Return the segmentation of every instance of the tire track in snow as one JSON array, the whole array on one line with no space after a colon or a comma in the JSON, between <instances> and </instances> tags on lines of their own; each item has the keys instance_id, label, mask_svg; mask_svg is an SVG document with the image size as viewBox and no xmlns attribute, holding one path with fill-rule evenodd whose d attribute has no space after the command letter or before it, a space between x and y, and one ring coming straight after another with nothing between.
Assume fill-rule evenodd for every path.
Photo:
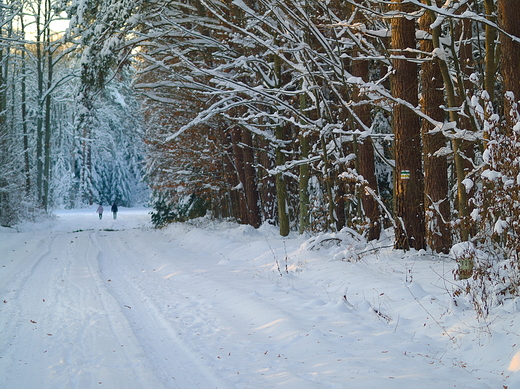
<instances>
[{"instance_id":1,"label":"tire track in snow","mask_svg":"<svg viewBox=\"0 0 520 389\"><path fill-rule=\"evenodd\" d=\"M43 274L49 274L50 270L46 265L49 260L51 249L58 238L54 235L49 243L42 239L34 239L28 234L10 234L13 240L20 242L16 246L21 247L21 241L28 241L32 244L26 247L26 251L21 265L17 263L17 268L7 274L2 273L2 291L0 311L0 331L2 335L0 342L0 370L5 373L0 375L0 387L5 388L8 376L12 367L24 363L20 355L18 345L21 341L20 336L26 336L33 331L35 323L23 321L26 316L24 312L28 310L35 310L37 305L34 291L35 287L33 279ZM22 350L24 356L31 350ZM39 316L35 311L34 318Z\"/></svg>"},{"instance_id":2,"label":"tire track in snow","mask_svg":"<svg viewBox=\"0 0 520 389\"><path fill-rule=\"evenodd\" d=\"M98 247L94 244L96 233L88 233L85 237L87 244L86 249L79 248L76 258L81 258L66 277L72 287L76 289L77 300L72 303L80 302L77 314L83 324L82 332L78 332L78 345L80 345L77 355L88 357L85 361L70 360L70 366L79 366L85 371L85 366L89 366L95 374L100 374L99 382L105 382L108 387L133 387L137 388L162 387L151 371L139 343L135 338L126 318L101 278L98 265L100 252ZM73 385L78 388L86 387L83 379L80 374L80 379ZM74 310L74 306L67 307ZM66 292L71 292L69 287Z\"/></svg>"},{"instance_id":3,"label":"tire track in snow","mask_svg":"<svg viewBox=\"0 0 520 389\"><path fill-rule=\"evenodd\" d=\"M223 350L218 352L226 357L220 368L238 387L255 388L275 387L308 388L342 388L343 384L335 382L334 372L342 367L327 362L329 366L328 373L318 375L312 367L304 367L311 357L315 366L330 359L338 360L351 357L347 351L335 356L329 351L335 348L330 345L341 337L336 334L327 334L317 328L319 323L313 322L314 315L299 311L293 306L285 310L283 300L271 301L261 294L247 288L243 289L238 283L223 283L212 278L212 271L195 276L190 285L196 285L196 289L190 288L189 283L184 283L183 288L190 299L206 301L213 314L218 316L223 331L217 334L218 340L213 339L211 343L223 344ZM271 285L277 295L283 296L287 294L284 287ZM299 299L292 294L290 301L293 303ZM237 370L247 374L236 375Z\"/></svg>"},{"instance_id":4,"label":"tire track in snow","mask_svg":"<svg viewBox=\"0 0 520 389\"><path fill-rule=\"evenodd\" d=\"M19 282L19 291L12 301L14 318L19 317L11 325L9 337L4 332L2 338L10 340L7 349L2 350L0 365L3 379L1 387L19 389L16 382L24 382L24 389L86 388L99 387L138 389L162 387L153 374L144 364L140 347L118 306L107 290L103 290L103 283L96 268L99 251L92 245L91 234L80 233L76 234L61 233L54 237L33 267L24 273L23 281ZM30 322L21 321L28 317L33 318Z\"/></svg>"},{"instance_id":5,"label":"tire track in snow","mask_svg":"<svg viewBox=\"0 0 520 389\"><path fill-rule=\"evenodd\" d=\"M112 258L108 258L103 269L107 277L127 277L128 285L138 285L145 294L141 298L151 301L170 325L181 333L184 344L201 355L215 373L237 388L291 387L300 388L344 388L346 376L351 372L352 376L359 377L369 387L382 376L395 376L395 372L385 366L394 366L397 360L402 362L401 372L411 380L422 382L422 372L431 370L426 362L407 357L405 351L416 350L418 338L411 333L395 333L396 324L379 320L368 302L348 308L342 299L327 302L328 291L319 290L325 281L293 276L277 277L269 266L262 269L252 266L250 260L237 260L237 252L248 254L247 244L232 243L232 261L227 260L218 252L202 252L206 248L206 242L190 251L183 248L183 241L167 236L161 241L153 236L153 248L146 244L146 236L129 237L130 244L111 243ZM388 336L394 340L396 347L388 347ZM300 290L290 287L294 281ZM173 302L166 307L164 301ZM329 324L335 331L329 331Z\"/></svg>"},{"instance_id":6,"label":"tire track in snow","mask_svg":"<svg viewBox=\"0 0 520 389\"><path fill-rule=\"evenodd\" d=\"M150 346L150 353L167 353L169 362L172 357L172 350L182 349L191 355L191 361L202 363L204 369L213 371L235 387L242 388L291 387L305 388L336 387L341 388L342 384L334 383L333 372L328 383L319 382L315 373L296 373L303 364L302 349L316 349L315 343L323 344L322 356L316 356L316 364L321 357L332 358L349 357L347 353L331 357L326 346L335 340L316 329L308 312L301 312L295 317L294 309L282 310L278 302L263 301L259 294L251 293L254 287L242 289L235 282L233 272L227 271L219 264L221 257L208 258L209 254L202 254L204 261L197 261L201 254L188 251L170 243L159 244L155 235L153 248L145 245L146 236L129 236L130 244L120 241L117 236L106 237L99 244L104 249L102 271L112 287L112 293L119 293L120 305L130 307L125 311L129 321L134 324L136 336L142 337L142 341ZM212 272L228 274L230 282L224 284L219 280L212 279ZM163 374L174 376L175 371L170 364L162 364ZM263 363L266 368L258 369ZM171 301L164 307L164 301ZM222 346L215 350L215 345Z\"/></svg>"},{"instance_id":7,"label":"tire track in snow","mask_svg":"<svg viewBox=\"0 0 520 389\"><path fill-rule=\"evenodd\" d=\"M100 236L96 243L102 250L100 265L101 271L112 294L118 301L142 346L145 350L148 358L154 365L157 373L161 378L166 386L170 388L200 388L207 389L214 388L223 389L231 387L212 371L197 348L190 347L180 336L185 329L177 326L168 319L154 301L154 297L149 293L156 288L147 291L141 286L141 282L136 282L134 274L139 274L134 268L132 272L124 271L124 267L137 256L146 254L136 254L135 247L123 241L123 234L119 234L111 242L108 237ZM171 298L183 299L179 294L172 292ZM199 309L191 305L193 311Z\"/></svg>"}]
</instances>

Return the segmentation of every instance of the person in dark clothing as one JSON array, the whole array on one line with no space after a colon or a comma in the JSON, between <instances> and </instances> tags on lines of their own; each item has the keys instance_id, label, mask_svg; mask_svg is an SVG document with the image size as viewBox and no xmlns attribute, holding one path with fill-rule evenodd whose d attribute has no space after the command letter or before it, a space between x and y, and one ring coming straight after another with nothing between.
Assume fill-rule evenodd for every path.
<instances>
[{"instance_id":1,"label":"person in dark clothing","mask_svg":"<svg viewBox=\"0 0 520 389\"><path fill-rule=\"evenodd\" d=\"M99 207L98 207L96 212L99 214L99 218L101 221L103 212L103 207L100 203Z\"/></svg>"},{"instance_id":2,"label":"person in dark clothing","mask_svg":"<svg viewBox=\"0 0 520 389\"><path fill-rule=\"evenodd\" d=\"M113 218L116 219L117 217L118 207L116 203L114 202L111 208L111 210L113 214Z\"/></svg>"}]
</instances>

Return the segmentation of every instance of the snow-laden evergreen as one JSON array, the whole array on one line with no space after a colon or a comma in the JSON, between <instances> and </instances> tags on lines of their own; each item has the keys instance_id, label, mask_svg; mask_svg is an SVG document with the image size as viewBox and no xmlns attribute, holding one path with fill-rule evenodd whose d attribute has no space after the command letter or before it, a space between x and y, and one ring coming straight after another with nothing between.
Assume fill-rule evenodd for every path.
<instances>
[{"instance_id":1,"label":"snow-laden evergreen","mask_svg":"<svg viewBox=\"0 0 520 389\"><path fill-rule=\"evenodd\" d=\"M142 124L140 112L140 106L131 88L131 74L127 71L118 81L114 80L103 90L98 101L94 106L96 120L95 127L91 133L91 146L93 177L94 201L103 204L111 204L116 203L125 207L146 203L148 195L147 186L143 180L144 168L144 150Z\"/></svg>"}]
</instances>

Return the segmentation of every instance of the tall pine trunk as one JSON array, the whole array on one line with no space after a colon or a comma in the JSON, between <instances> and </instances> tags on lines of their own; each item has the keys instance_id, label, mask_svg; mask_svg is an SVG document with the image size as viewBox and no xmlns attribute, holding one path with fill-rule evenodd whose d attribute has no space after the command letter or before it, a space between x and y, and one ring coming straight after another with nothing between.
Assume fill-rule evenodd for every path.
<instances>
[{"instance_id":1,"label":"tall pine trunk","mask_svg":"<svg viewBox=\"0 0 520 389\"><path fill-rule=\"evenodd\" d=\"M277 171L275 176L278 214L278 218L280 233L281 236L287 236L290 231L287 198L287 187L283 171ZM286 131L284 125L280 123L275 129L275 137L277 141L275 152L275 164L277 169L280 169L285 163L284 144ZM277 82L277 86L280 88L282 84L282 78L281 59L276 53L274 56L274 71ZM277 40L274 44L278 44Z\"/></svg>"},{"instance_id":2,"label":"tall pine trunk","mask_svg":"<svg viewBox=\"0 0 520 389\"><path fill-rule=\"evenodd\" d=\"M454 164L457 182L457 206L459 214L460 224L460 237L462 241L468 241L470 230L468 217L469 215L466 188L463 182L465 178L465 165L463 141L458 137L453 137L452 142L454 157ZM436 59L441 73L444 85L446 103L449 109L449 120L459 126L459 116L456 110L458 108L457 95L456 97L454 82L444 55L436 55ZM432 31L432 41L434 49L438 50L443 52L440 36L440 26L436 26ZM435 15L433 11L425 12L430 15L430 20L435 20ZM426 4L431 6L431 0L425 0Z\"/></svg>"},{"instance_id":3,"label":"tall pine trunk","mask_svg":"<svg viewBox=\"0 0 520 389\"><path fill-rule=\"evenodd\" d=\"M393 114L394 150L395 160L394 183L394 197L397 226L395 238L395 247L399 249L425 249L425 223L423 197L424 193L424 182L422 166L422 155L419 117L409 108L402 104L398 104L394 107ZM406 101L416 108L418 104L418 69L417 64L404 58L413 56L408 50L416 50L415 30L415 22L413 18L407 18L403 16L397 16L392 19L392 29L391 40L395 58L393 60L394 74L392 78L392 93L394 97ZM401 12L408 13L414 11L415 7L401 0L393 0L394 8Z\"/></svg>"},{"instance_id":4,"label":"tall pine trunk","mask_svg":"<svg viewBox=\"0 0 520 389\"><path fill-rule=\"evenodd\" d=\"M290 231L287 200L287 189L283 171L278 171L275 176L278 216L279 227L281 236L287 236ZM279 125L275 131L276 138L278 142L275 152L275 163L277 168L280 169L285 163L285 157L283 143L285 139L285 128L283 125Z\"/></svg>"},{"instance_id":5,"label":"tall pine trunk","mask_svg":"<svg viewBox=\"0 0 520 389\"><path fill-rule=\"evenodd\" d=\"M47 211L49 207L50 195L51 169L51 91L53 79L53 56L51 44L51 31L49 27L51 8L50 0L46 0L45 15L45 32L46 54L47 65L46 84L45 111L44 136L44 151L43 155L44 161L44 167L43 174L44 178L43 185L43 194L42 201L44 209Z\"/></svg>"},{"instance_id":6,"label":"tall pine trunk","mask_svg":"<svg viewBox=\"0 0 520 389\"><path fill-rule=\"evenodd\" d=\"M235 189L238 194L238 205L239 221L243 224L248 224L248 210L245 196L245 192L244 188L245 184L245 178L244 161L243 150L240 145L241 139L241 129L236 127L231 130L231 134L233 157L235 171L236 177L237 175L239 185L236 186Z\"/></svg>"},{"instance_id":7,"label":"tall pine trunk","mask_svg":"<svg viewBox=\"0 0 520 389\"><path fill-rule=\"evenodd\" d=\"M43 119L44 75L44 65L45 61L43 52L42 51L42 33L40 21L41 19L41 1L37 1L37 12L35 21L36 27L36 59L37 83L38 93L37 98L38 104L36 132L36 179L38 202L43 208L43 184L44 176L43 153L43 145L44 141L43 128Z\"/></svg>"},{"instance_id":8,"label":"tall pine trunk","mask_svg":"<svg viewBox=\"0 0 520 389\"><path fill-rule=\"evenodd\" d=\"M309 194L308 189L310 174L310 167L308 162L300 164L299 173L299 233L301 234L308 229L310 223L309 206ZM300 129L299 139L300 143L300 158L304 160L309 158L309 138L306 129ZM300 94L300 110L303 114L307 107L307 99L305 94Z\"/></svg>"},{"instance_id":9,"label":"tall pine trunk","mask_svg":"<svg viewBox=\"0 0 520 389\"><path fill-rule=\"evenodd\" d=\"M255 166L253 142L252 136L250 131L242 129L242 139L241 137L242 144L244 177L244 181L243 183L248 215L247 223L256 228L260 227L261 223L262 223L259 202L259 196L257 182L257 176Z\"/></svg>"},{"instance_id":10,"label":"tall pine trunk","mask_svg":"<svg viewBox=\"0 0 520 389\"><path fill-rule=\"evenodd\" d=\"M368 135L362 139L358 145L358 165L359 173L364 177L373 193L378 194L377 179L375 173L375 161L373 141ZM367 237L369 241L379 239L381 231L380 212L379 206L376 200L371 193L366 192L361 194L361 200L363 207L364 213L369 220L369 228ZM352 76L360 77L367 82L369 73L369 62L366 60L354 60L352 67ZM371 122L370 115L370 105L366 104L362 104L354 106L354 111L365 126L369 127ZM355 90L353 98L357 103L361 102L358 90Z\"/></svg>"},{"instance_id":11,"label":"tall pine trunk","mask_svg":"<svg viewBox=\"0 0 520 389\"><path fill-rule=\"evenodd\" d=\"M501 32L500 36L501 46L500 65L503 82L505 92L512 92L514 95L514 101L518 102L520 99L520 73L519 69L520 59L520 43L515 41L505 34ZM499 26L506 32L516 37L520 38L520 8L517 0L498 0ZM515 124L512 120L513 116L509 114L511 108L509 100L506 98L504 104L506 112L506 118L509 129Z\"/></svg>"},{"instance_id":12,"label":"tall pine trunk","mask_svg":"<svg viewBox=\"0 0 520 389\"><path fill-rule=\"evenodd\" d=\"M425 183L424 193L426 225L426 242L433 251L441 253L448 253L452 244L449 226L450 214L450 205L448 197L448 162L446 156L435 156L435 152L446 146L447 140L443 133L439 131L432 133L433 127L428 121L424 120L421 128L423 143L424 177ZM444 104L443 81L439 65L436 60L422 62L421 68L421 75L422 93L421 108L424 113L439 122L443 122L445 114L442 108ZM431 17L431 13L425 13L420 19L419 24L421 29L431 34L430 26L434 21ZM421 40L420 50L426 53L431 53L435 49L432 40Z\"/></svg>"},{"instance_id":13,"label":"tall pine trunk","mask_svg":"<svg viewBox=\"0 0 520 389\"><path fill-rule=\"evenodd\" d=\"M239 180L236 173L236 169L234 168L233 153L233 145L231 133L230 131L223 131L222 141L224 150L222 163L224 172L223 174L227 185L228 191L226 198L227 202L225 208L228 210L222 210L222 217L231 217L237 220L240 220L240 192L235 189L239 184Z\"/></svg>"},{"instance_id":14,"label":"tall pine trunk","mask_svg":"<svg viewBox=\"0 0 520 389\"><path fill-rule=\"evenodd\" d=\"M497 33L495 27L486 24L485 31L485 64L484 87L488 94L491 102L494 100L495 86L495 78L496 66L495 51L496 44L495 44ZM496 19L494 15L495 8L494 4L494 0L484 0L484 6L487 19L491 22L496 22ZM518 5L516 1L509 1L511 8L508 12L514 10L514 4Z\"/></svg>"},{"instance_id":15,"label":"tall pine trunk","mask_svg":"<svg viewBox=\"0 0 520 389\"><path fill-rule=\"evenodd\" d=\"M24 164L25 186L26 195L30 195L31 191L30 160L29 137L27 122L28 118L27 103L27 92L26 90L27 86L26 82L27 78L26 57L25 45L21 52L21 115L22 125L23 147ZM20 34L25 40L25 26L23 16L20 20Z\"/></svg>"},{"instance_id":16,"label":"tall pine trunk","mask_svg":"<svg viewBox=\"0 0 520 389\"><path fill-rule=\"evenodd\" d=\"M263 168L258 171L259 175L259 184L258 186L260 198L262 217L264 221L274 222L276 218L276 185L275 178L267 171L273 169L274 165L274 160L269 143L269 141L262 137L258 137L256 140L258 144L255 146L259 149L258 162Z\"/></svg>"},{"instance_id":17,"label":"tall pine trunk","mask_svg":"<svg viewBox=\"0 0 520 389\"><path fill-rule=\"evenodd\" d=\"M9 146L9 140L8 127L6 121L6 115L7 99L6 90L7 92L6 77L4 76L5 68L5 56L4 49L0 47L0 164L4 167L8 164ZM6 226L10 225L9 206L8 173L3 171L0 175L0 225ZM0 26L0 39L4 34Z\"/></svg>"}]
</instances>

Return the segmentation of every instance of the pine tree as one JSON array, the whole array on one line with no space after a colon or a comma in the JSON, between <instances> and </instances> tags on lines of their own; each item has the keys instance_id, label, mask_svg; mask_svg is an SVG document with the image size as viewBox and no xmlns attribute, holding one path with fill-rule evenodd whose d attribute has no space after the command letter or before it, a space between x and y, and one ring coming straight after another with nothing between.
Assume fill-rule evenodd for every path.
<instances>
[{"instance_id":1,"label":"pine tree","mask_svg":"<svg viewBox=\"0 0 520 389\"><path fill-rule=\"evenodd\" d=\"M520 101L520 75L518 69L520 62L520 42L518 41L520 36L520 10L516 1L512 0L498 0L498 4L499 24L505 33L500 33L501 48L500 53L500 66L503 82L504 91L512 93L515 101ZM504 103L508 127L511 128L515 123L509 120L515 116L508 113L512 108L510 103L511 99L505 98ZM515 37L515 41L511 36Z\"/></svg>"},{"instance_id":2,"label":"pine tree","mask_svg":"<svg viewBox=\"0 0 520 389\"><path fill-rule=\"evenodd\" d=\"M429 247L436 252L448 253L451 247L451 234L449 226L450 216L450 205L448 195L448 163L446 154L437 155L438 151L447 146L447 140L442 132L423 119L421 131L422 135L425 184L424 190L425 214L427 226L426 231L426 239ZM422 97L421 102L422 111L437 122L443 123L445 114L442 108L444 103L443 82L438 61L433 59L422 63L421 68ZM434 21L431 13L425 12L419 21L420 28L432 35L431 27ZM420 45L421 52L430 53L434 52L434 45L431 39L423 39Z\"/></svg>"},{"instance_id":3,"label":"pine tree","mask_svg":"<svg viewBox=\"0 0 520 389\"><path fill-rule=\"evenodd\" d=\"M425 231L423 202L424 188L424 182L422 166L422 155L419 118L416 113L403 104L395 104L393 112L394 150L395 157L394 188L395 207L397 222L397 227L395 241L395 248L407 250L413 248L418 250L425 248ZM392 46L394 58L392 62L394 73L392 79L392 93L394 97L410 104L415 108L418 104L418 73L417 64L410 60L416 47L415 32L415 19L406 17L407 14L415 10L414 6L402 0L393 0L394 8L400 14L392 19Z\"/></svg>"}]
</instances>

